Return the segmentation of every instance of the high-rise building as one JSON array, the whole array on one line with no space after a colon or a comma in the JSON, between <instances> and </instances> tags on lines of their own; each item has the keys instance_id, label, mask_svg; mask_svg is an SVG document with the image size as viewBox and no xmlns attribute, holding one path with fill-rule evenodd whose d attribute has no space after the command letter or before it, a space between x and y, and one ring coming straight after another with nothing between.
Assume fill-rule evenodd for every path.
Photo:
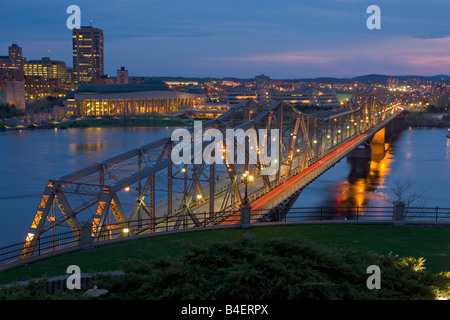
<instances>
[{"instance_id":1,"label":"high-rise building","mask_svg":"<svg viewBox=\"0 0 450 320\"><path fill-rule=\"evenodd\" d=\"M20 70L23 71L23 67L24 65L25 59L22 54L22 48L16 44L12 44L8 49L9 49L9 56L11 60L11 66Z\"/></svg>"},{"instance_id":2,"label":"high-rise building","mask_svg":"<svg viewBox=\"0 0 450 320\"><path fill-rule=\"evenodd\" d=\"M12 69L13 69L10 57L8 56L0 56L0 69L6 71Z\"/></svg>"},{"instance_id":3,"label":"high-rise building","mask_svg":"<svg viewBox=\"0 0 450 320\"><path fill-rule=\"evenodd\" d=\"M125 69L125 67L121 67L121 69L117 71L117 84L127 84L129 83L128 70Z\"/></svg>"},{"instance_id":4,"label":"high-rise building","mask_svg":"<svg viewBox=\"0 0 450 320\"><path fill-rule=\"evenodd\" d=\"M4 75L7 74L11 74L15 72L15 70L23 71L23 67L24 63L26 60L22 55L22 48L16 44L13 44L8 48L9 54L8 56L0 56L0 74Z\"/></svg>"},{"instance_id":5,"label":"high-rise building","mask_svg":"<svg viewBox=\"0 0 450 320\"><path fill-rule=\"evenodd\" d=\"M72 36L73 46L73 70L74 80L76 84L88 83L94 78L101 78L104 74L104 44L103 31L100 29L88 26L82 26L80 29L74 28Z\"/></svg>"}]
</instances>

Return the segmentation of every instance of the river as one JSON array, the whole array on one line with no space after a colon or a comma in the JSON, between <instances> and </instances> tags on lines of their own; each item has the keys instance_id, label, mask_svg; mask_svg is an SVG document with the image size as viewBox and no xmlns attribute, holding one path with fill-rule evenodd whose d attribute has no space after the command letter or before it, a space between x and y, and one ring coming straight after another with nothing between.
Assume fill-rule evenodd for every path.
<instances>
[{"instance_id":1,"label":"river","mask_svg":"<svg viewBox=\"0 0 450 320\"><path fill-rule=\"evenodd\" d=\"M41 195L48 180L55 179L95 163L148 143L170 135L174 128L161 127L159 128L79 128L47 130L25 130L0 132L0 246L23 240L33 218ZM429 206L450 207L450 139L446 139L447 129L424 129L410 128L401 132L388 144L385 158L371 162L367 167L353 164L345 158L307 187L293 207L307 207L345 205L385 206L390 204L392 195L391 188L396 181L405 181L409 177L417 184L413 185L419 192L425 191L420 203Z\"/></svg>"},{"instance_id":2,"label":"river","mask_svg":"<svg viewBox=\"0 0 450 320\"><path fill-rule=\"evenodd\" d=\"M398 183L404 186L410 180L413 184L407 193L421 195L412 204L412 206L443 207L450 208L450 139L446 138L447 130L434 128L414 128L410 127L395 134L385 145L386 152L382 158L375 155L365 165L348 157L342 160L332 168L326 172L303 191L293 207L346 206L362 206L381 207L392 206L392 201L396 200L392 188Z\"/></svg>"}]
</instances>

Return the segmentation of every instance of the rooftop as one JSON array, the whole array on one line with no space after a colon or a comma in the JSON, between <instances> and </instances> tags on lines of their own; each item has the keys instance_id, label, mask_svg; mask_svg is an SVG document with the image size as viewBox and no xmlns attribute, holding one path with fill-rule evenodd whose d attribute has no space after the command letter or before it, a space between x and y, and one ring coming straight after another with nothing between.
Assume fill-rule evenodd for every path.
<instances>
[{"instance_id":1,"label":"rooftop","mask_svg":"<svg viewBox=\"0 0 450 320\"><path fill-rule=\"evenodd\" d=\"M128 92L151 91L173 91L164 82L157 80L149 80L142 83L136 84L89 84L81 85L76 91L76 93L111 93Z\"/></svg>"}]
</instances>

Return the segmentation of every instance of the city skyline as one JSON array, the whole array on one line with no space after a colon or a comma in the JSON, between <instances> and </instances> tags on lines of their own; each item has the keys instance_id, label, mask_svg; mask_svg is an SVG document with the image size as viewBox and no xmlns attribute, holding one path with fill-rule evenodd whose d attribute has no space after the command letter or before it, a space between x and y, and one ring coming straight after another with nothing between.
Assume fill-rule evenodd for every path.
<instances>
[{"instance_id":1,"label":"city skyline","mask_svg":"<svg viewBox=\"0 0 450 320\"><path fill-rule=\"evenodd\" d=\"M313 4L304 2L292 3L285 1L275 3L250 1L244 3L230 2L211 3L200 0L194 2L130 1L94 2L80 1L73 3L62 1L56 5L46 1L35 4L8 1L4 2L1 16L4 27L9 26L10 32L0 35L1 55L6 55L8 46L15 42L22 47L24 57L34 60L48 55L52 60L63 60L71 67L71 31L66 26L67 14L66 9L71 3L80 6L82 25L89 25L93 19L93 26L104 30L105 44L105 73L113 76L124 65L132 76L229 77L249 78L262 73L281 79L321 77L351 77L368 74L405 75L424 75L448 74L450 59L447 54L450 50L450 24L444 16L450 6L442 1L408 3L402 0L394 3L380 1L382 28L378 30L369 30L366 26L368 1L318 1Z\"/></svg>"}]
</instances>

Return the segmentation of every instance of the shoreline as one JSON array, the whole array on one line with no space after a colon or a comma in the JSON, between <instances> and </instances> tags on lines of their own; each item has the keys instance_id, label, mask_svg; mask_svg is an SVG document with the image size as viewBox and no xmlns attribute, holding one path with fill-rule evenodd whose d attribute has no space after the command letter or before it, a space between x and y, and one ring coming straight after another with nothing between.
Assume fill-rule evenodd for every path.
<instances>
[{"instance_id":1,"label":"shoreline","mask_svg":"<svg viewBox=\"0 0 450 320\"><path fill-rule=\"evenodd\" d=\"M88 118L68 120L61 122L55 122L42 125L28 124L30 125L12 126L9 127L4 125L0 126L0 131L10 131L44 129L50 129L87 128L114 128L121 127L125 128L142 127L191 127L195 119L189 118L177 119L179 118L155 117L135 117L123 118L107 117L105 118ZM437 118L435 114L431 113L411 112L405 120L405 125L415 127L440 128L450 128L450 121L446 118L450 117L450 113L441 118Z\"/></svg>"},{"instance_id":2,"label":"shoreline","mask_svg":"<svg viewBox=\"0 0 450 320\"><path fill-rule=\"evenodd\" d=\"M86 118L88 119L72 120L67 120L67 121L51 123L43 125L36 125L34 124L18 126L13 126L9 127L4 125L0 127L0 131L8 131L31 130L56 129L54 128L65 130L63 129L76 128L126 128L143 127L141 128L150 127L188 127L193 125L193 119L178 119L146 118L130 118L126 119L100 118Z\"/></svg>"},{"instance_id":3,"label":"shoreline","mask_svg":"<svg viewBox=\"0 0 450 320\"><path fill-rule=\"evenodd\" d=\"M421 112L410 112L405 120L405 125L415 127L439 128L450 128L450 113L446 114L423 113ZM441 114L441 118L437 117Z\"/></svg>"}]
</instances>

